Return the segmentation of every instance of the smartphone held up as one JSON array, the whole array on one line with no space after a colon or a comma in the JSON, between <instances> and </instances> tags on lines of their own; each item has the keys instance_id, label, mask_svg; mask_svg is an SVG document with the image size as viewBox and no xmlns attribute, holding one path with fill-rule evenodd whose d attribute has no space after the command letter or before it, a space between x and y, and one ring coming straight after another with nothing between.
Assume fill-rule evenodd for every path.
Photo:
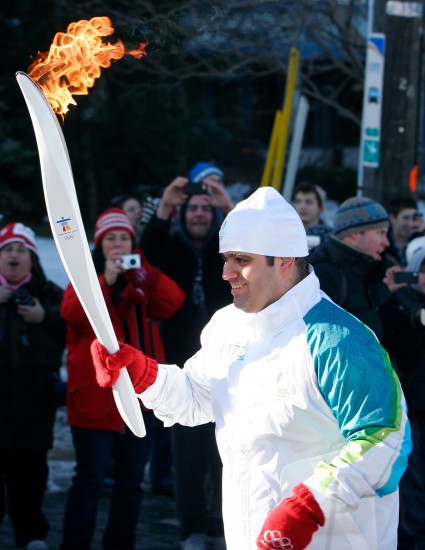
<instances>
[{"instance_id":1,"label":"smartphone held up","mask_svg":"<svg viewBox=\"0 0 425 550\"><path fill-rule=\"evenodd\" d=\"M417 272L405 271L394 272L394 282L397 284L418 284L419 273Z\"/></svg>"},{"instance_id":2,"label":"smartphone held up","mask_svg":"<svg viewBox=\"0 0 425 550\"><path fill-rule=\"evenodd\" d=\"M208 194L207 190L202 183L189 182L182 188L184 192L184 193L188 195L203 194Z\"/></svg>"}]
</instances>

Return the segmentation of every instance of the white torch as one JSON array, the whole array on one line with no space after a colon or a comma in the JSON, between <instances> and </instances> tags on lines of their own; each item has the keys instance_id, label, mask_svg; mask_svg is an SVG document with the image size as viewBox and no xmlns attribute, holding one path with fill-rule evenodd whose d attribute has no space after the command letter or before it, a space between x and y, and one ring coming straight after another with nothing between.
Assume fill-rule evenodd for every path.
<instances>
[{"instance_id":1,"label":"white torch","mask_svg":"<svg viewBox=\"0 0 425 550\"><path fill-rule=\"evenodd\" d=\"M93 263L80 211L67 148L64 137L56 116L44 94L35 82L25 72L17 72L16 77L26 102L33 123L39 154L44 193L50 225L58 251L66 271L98 339L106 348L111 355L119 350L119 345L108 312ZM143 437L146 433L139 401L135 393L127 369L122 369L119 377L113 388L113 393L117 407L124 421L136 436Z\"/></svg>"}]
</instances>

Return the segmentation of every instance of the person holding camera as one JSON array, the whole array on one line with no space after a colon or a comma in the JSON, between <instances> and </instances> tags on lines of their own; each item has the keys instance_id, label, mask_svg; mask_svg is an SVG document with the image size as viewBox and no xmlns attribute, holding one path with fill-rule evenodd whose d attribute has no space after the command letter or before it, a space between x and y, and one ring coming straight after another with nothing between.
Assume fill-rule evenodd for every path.
<instances>
[{"instance_id":1,"label":"person holding camera","mask_svg":"<svg viewBox=\"0 0 425 550\"><path fill-rule=\"evenodd\" d=\"M391 298L382 305L382 316L386 337L383 344L393 357L406 396L412 431L413 450L409 458L408 467L400 483L400 518L398 534L398 550L425 549L425 246L415 250L408 262L405 271L397 271L394 275L396 283L398 274L405 276L401 279L411 282L398 285L399 290L392 294Z\"/></svg>"},{"instance_id":2,"label":"person holding camera","mask_svg":"<svg viewBox=\"0 0 425 550\"><path fill-rule=\"evenodd\" d=\"M149 259L177 282L186 293L184 305L177 314L163 323L161 328L168 361L181 365L198 349L201 331L216 309L228 304L231 299L225 282L221 280L222 262L217 252L219 227L223 218L232 208L232 202L222 183L222 171L207 163L197 163L189 172L190 179L178 176L165 188L155 215L146 227L141 240L142 247ZM224 548L223 526L221 508L221 491L222 465L215 438L215 426L212 422L193 427L176 424L171 428L171 433L177 508L183 549L205 550L208 537L217 550ZM171 232L172 216L176 210L178 214L175 230Z\"/></svg>"},{"instance_id":3,"label":"person holding camera","mask_svg":"<svg viewBox=\"0 0 425 550\"><path fill-rule=\"evenodd\" d=\"M34 232L22 223L11 223L0 230L0 470L0 523L8 511L13 526L16 544L20 548L48 549L46 539L49 528L48 521L43 512L42 505L48 477L47 453L53 444L53 429L55 417L55 400L53 374L59 370L65 343L65 325L60 316L60 308L63 292L61 288L46 278L39 259Z\"/></svg>"},{"instance_id":4,"label":"person holding camera","mask_svg":"<svg viewBox=\"0 0 425 550\"><path fill-rule=\"evenodd\" d=\"M96 521L97 502L103 490L105 474L114 462L114 483L107 525L103 537L103 549L108 550L135 550L135 534L142 494L141 484L150 450L150 424L154 413L144 410L143 414L147 430L147 437L137 438L124 424L116 406L112 391L100 388L96 382L90 346L95 334L73 288L70 284L65 291L61 309L62 315L67 324L67 366L68 374L67 401L68 421L70 425L76 457L75 475L68 493L63 529L63 550L87 550L91 547ZM99 214L95 226L93 260L114 330L119 341L129 343L162 361L166 357L156 321L169 318L183 305L184 293L175 282L148 262L142 252L136 246L135 231L126 213L120 209L114 208Z\"/></svg>"}]
</instances>

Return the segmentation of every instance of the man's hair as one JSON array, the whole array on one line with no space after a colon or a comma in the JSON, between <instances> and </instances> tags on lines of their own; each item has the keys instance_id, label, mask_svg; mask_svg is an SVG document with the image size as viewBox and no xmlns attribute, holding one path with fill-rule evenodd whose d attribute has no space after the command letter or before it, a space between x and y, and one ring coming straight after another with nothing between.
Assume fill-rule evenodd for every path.
<instances>
[{"instance_id":1,"label":"man's hair","mask_svg":"<svg viewBox=\"0 0 425 550\"><path fill-rule=\"evenodd\" d=\"M308 276L309 272L308 265L308 257L298 257L296 258L295 259L295 264L297 268L300 279L301 280L307 276ZM268 266L273 266L275 262L275 258L272 256L266 256L266 262Z\"/></svg>"},{"instance_id":2,"label":"man's hair","mask_svg":"<svg viewBox=\"0 0 425 550\"><path fill-rule=\"evenodd\" d=\"M409 208L417 209L417 204L415 200L411 197L407 196L397 196L390 200L388 204L388 208L387 209L388 213L393 214L396 218L400 212L405 209Z\"/></svg>"},{"instance_id":3,"label":"man's hair","mask_svg":"<svg viewBox=\"0 0 425 550\"><path fill-rule=\"evenodd\" d=\"M301 280L308 276L309 272L308 261L308 256L306 257L301 257L295 258L295 264L298 270L298 272L300 279Z\"/></svg>"},{"instance_id":4,"label":"man's hair","mask_svg":"<svg viewBox=\"0 0 425 550\"><path fill-rule=\"evenodd\" d=\"M314 184L307 182L303 182L299 184L298 184L295 189L293 195L293 200L295 200L297 194L300 193L313 193L315 196L320 208L323 209L323 201L321 196L317 188Z\"/></svg>"},{"instance_id":5,"label":"man's hair","mask_svg":"<svg viewBox=\"0 0 425 550\"><path fill-rule=\"evenodd\" d=\"M30 264L32 265L31 270L32 274L37 278L38 282L42 282L42 283L46 282L47 278L43 269L40 261L37 255L31 250L29 250L31 258L32 263Z\"/></svg>"}]
</instances>

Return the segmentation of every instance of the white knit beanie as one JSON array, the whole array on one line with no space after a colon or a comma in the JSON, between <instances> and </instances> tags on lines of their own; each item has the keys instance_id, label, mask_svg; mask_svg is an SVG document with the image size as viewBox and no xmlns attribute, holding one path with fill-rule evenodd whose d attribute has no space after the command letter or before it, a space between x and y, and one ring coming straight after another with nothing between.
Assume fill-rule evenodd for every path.
<instances>
[{"instance_id":1,"label":"white knit beanie","mask_svg":"<svg viewBox=\"0 0 425 550\"><path fill-rule=\"evenodd\" d=\"M228 214L221 227L219 234L219 253L234 251L277 257L304 257L308 256L307 238L303 223L294 208L272 187L261 187L245 200L237 204L235 208Z\"/></svg>"}]
</instances>

